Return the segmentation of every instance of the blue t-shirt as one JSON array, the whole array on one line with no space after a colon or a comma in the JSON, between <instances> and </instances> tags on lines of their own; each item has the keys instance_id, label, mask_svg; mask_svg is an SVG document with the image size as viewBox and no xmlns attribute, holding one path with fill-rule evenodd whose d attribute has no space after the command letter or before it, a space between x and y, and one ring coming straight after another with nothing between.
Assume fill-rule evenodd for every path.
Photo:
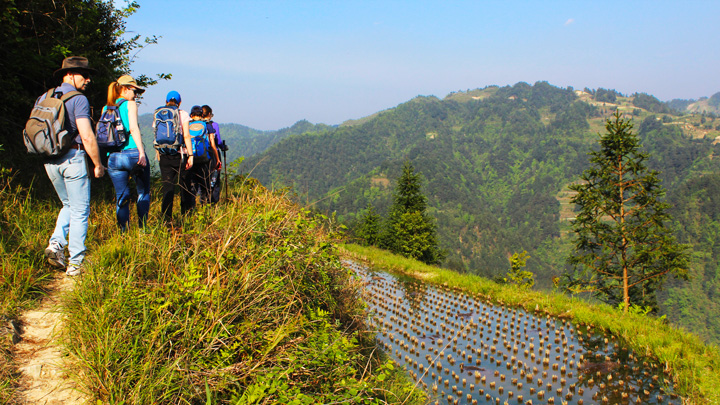
<instances>
[{"instance_id":1,"label":"blue t-shirt","mask_svg":"<svg viewBox=\"0 0 720 405\"><path fill-rule=\"evenodd\" d=\"M89 102L86 96L82 94L80 94L66 101L65 106L68 116L67 122L70 127L72 132L78 134L75 139L74 142L78 144L82 144L82 141L78 131L76 120L80 118L84 118L91 119L90 107ZM68 83L63 83L54 90L63 94L77 90L75 87ZM47 92L37 99L36 103L46 98Z\"/></svg>"}]
</instances>

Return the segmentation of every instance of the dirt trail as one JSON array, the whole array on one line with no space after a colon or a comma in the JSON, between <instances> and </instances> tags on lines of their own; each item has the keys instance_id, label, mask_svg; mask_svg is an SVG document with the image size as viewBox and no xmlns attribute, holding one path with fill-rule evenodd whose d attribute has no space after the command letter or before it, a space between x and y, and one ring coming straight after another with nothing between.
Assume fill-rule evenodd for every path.
<instances>
[{"instance_id":1,"label":"dirt trail","mask_svg":"<svg viewBox=\"0 0 720 405\"><path fill-rule=\"evenodd\" d=\"M59 273L56 279L49 287L49 293L42 301L38 308L28 311L21 315L20 319L22 323L22 341L15 346L18 368L22 375L21 379L20 400L30 404L44 404L48 405L61 404L84 404L89 402L84 394L76 389L77 384L68 377L65 368L64 357L59 349L57 336L60 332L63 316L59 311L60 298L63 293L73 289L75 282L64 274Z\"/></svg>"}]
</instances>

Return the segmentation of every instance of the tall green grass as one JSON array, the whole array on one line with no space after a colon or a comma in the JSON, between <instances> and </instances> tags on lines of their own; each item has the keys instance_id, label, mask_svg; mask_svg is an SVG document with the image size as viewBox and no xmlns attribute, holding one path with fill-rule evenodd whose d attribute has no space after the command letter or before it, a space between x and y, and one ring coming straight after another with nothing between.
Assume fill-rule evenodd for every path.
<instances>
[{"instance_id":1,"label":"tall green grass","mask_svg":"<svg viewBox=\"0 0 720 405\"><path fill-rule=\"evenodd\" d=\"M100 241L86 261L86 272L65 302L67 316L63 343L68 350L83 389L100 401L111 403L392 403L411 403L423 398L393 366L374 351L373 335L367 331L357 283L337 257L332 230L325 227L326 219L314 217L306 210L260 187L246 187L227 204L202 207L174 227L166 227L155 220L159 215L155 206L148 229L133 229L122 235L114 225L114 213L112 205L99 209L94 234Z\"/></svg>"},{"instance_id":2,"label":"tall green grass","mask_svg":"<svg viewBox=\"0 0 720 405\"><path fill-rule=\"evenodd\" d=\"M524 309L562 317L613 335L624 341L638 353L655 359L670 371L677 385L678 393L685 397L687 403L699 404L720 404L720 350L717 346L704 344L699 337L670 325L658 318L625 313L603 304L594 305L579 299L560 294L519 289L510 285L501 285L479 276L462 274L401 257L379 249L348 244L343 246L344 254L386 270L411 276L433 284L446 285L482 295L497 303L524 308Z\"/></svg>"},{"instance_id":3,"label":"tall green grass","mask_svg":"<svg viewBox=\"0 0 720 405\"><path fill-rule=\"evenodd\" d=\"M160 223L159 198L155 193L148 227L142 230L132 225L127 233L119 232L106 185L93 184L93 198L84 274L77 279L74 290L64 296L62 309L66 315L62 338L70 371L91 400L114 404L181 403L420 403L426 399L389 360L375 350L373 333L367 330L358 283L342 265L336 252L336 236L328 221L249 181L235 187L230 203L201 208L170 226ZM0 186L0 320L16 319L20 312L35 305L55 276L65 277L51 268L42 255L60 206L54 198L43 200L32 197L32 190L13 186L7 171L3 171ZM19 403L18 380L10 334L0 332L0 403Z\"/></svg>"},{"instance_id":4,"label":"tall green grass","mask_svg":"<svg viewBox=\"0 0 720 405\"><path fill-rule=\"evenodd\" d=\"M57 210L52 202L44 202L35 199L28 190L14 184L10 170L0 167L0 403L7 403L16 400L16 390L18 378L13 361L13 336L9 321L15 321L21 311L34 305L44 294L46 285L52 280L54 271L46 264L43 253L55 223L55 217Z\"/></svg>"}]
</instances>

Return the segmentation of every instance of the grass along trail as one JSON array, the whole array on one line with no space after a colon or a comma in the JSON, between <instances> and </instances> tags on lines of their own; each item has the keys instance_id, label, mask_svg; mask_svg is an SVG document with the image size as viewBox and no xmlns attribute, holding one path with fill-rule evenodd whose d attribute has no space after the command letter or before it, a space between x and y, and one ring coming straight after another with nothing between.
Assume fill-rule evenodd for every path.
<instances>
[{"instance_id":1,"label":"grass along trail","mask_svg":"<svg viewBox=\"0 0 720 405\"><path fill-rule=\"evenodd\" d=\"M62 324L64 316L60 311L60 304L63 293L72 290L75 285L75 281L59 272L55 279L48 287L48 294L42 301L38 307L23 313L21 317L22 339L15 347L16 356L15 360L21 374L20 391L21 401L33 404L83 404L88 402L86 396L77 389L77 383L68 376L67 370L69 365L65 363L65 359L60 348L59 337L62 332Z\"/></svg>"}]
</instances>

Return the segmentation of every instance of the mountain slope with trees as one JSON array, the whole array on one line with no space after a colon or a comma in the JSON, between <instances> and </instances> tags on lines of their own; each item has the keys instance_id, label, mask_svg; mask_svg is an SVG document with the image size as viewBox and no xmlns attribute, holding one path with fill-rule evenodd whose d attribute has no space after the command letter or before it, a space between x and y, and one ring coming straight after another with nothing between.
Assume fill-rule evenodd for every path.
<instances>
[{"instance_id":1,"label":"mountain slope with trees","mask_svg":"<svg viewBox=\"0 0 720 405\"><path fill-rule=\"evenodd\" d=\"M714 144L716 119L710 117L704 125L697 117L674 115L652 96L640 94L625 96L617 92L599 89L590 93L555 87L545 81L530 85L526 83L454 93L443 99L422 96L352 124L286 139L245 162L245 168L267 185L292 186L299 197L320 210L334 213L353 228L370 204L379 216L386 216L392 203L392 185L400 174L403 161L408 160L424 178L429 214L436 219L439 245L448 253L443 265L456 270L491 277L506 273L508 260L512 253L526 250L531 258L526 268L537 275L537 287L544 289L553 288L553 279L567 271L566 259L570 252L568 233L572 210L562 209L560 197L588 165L587 153L597 147L597 134L603 130L605 120L617 110L631 117L644 151L649 152L648 168L658 171L672 206L678 188L699 176L720 172L719 161L713 158L720 150ZM599 94L605 101L598 101L592 93ZM706 296L714 303L720 298ZM712 334L711 338L720 341L720 336ZM682 226L677 219L672 227Z\"/></svg>"},{"instance_id":2,"label":"mountain slope with trees","mask_svg":"<svg viewBox=\"0 0 720 405\"><path fill-rule=\"evenodd\" d=\"M265 154L249 160L249 166L265 158L254 174L262 181L294 185L297 192L319 200L327 194L331 196L319 202L317 207L337 211L341 218L353 222L359 210L371 203L382 213L387 211L390 199L386 180L398 177L401 162L407 158L426 178L430 211L438 220L441 234L448 231L447 223L458 232L452 231L460 244L450 243L448 234L441 238L444 246L451 248L448 259L453 267L492 275L492 269L506 265L506 252L521 250L522 245L530 246L544 237L559 235L556 193L570 180L580 173L587 159L583 152L589 144L587 116L599 113L597 109L577 101L573 90L557 88L541 82L533 86L523 83L494 90L489 98L460 102L421 96L384 113L364 124L286 140ZM480 241L484 248L474 248Z\"/></svg>"},{"instance_id":3,"label":"mountain slope with trees","mask_svg":"<svg viewBox=\"0 0 720 405\"><path fill-rule=\"evenodd\" d=\"M720 92L718 92L709 97L703 97L698 100L691 100L675 99L666 103L669 108L672 108L682 113L686 112L691 113L704 113L713 114L716 116L720 114Z\"/></svg>"}]
</instances>

